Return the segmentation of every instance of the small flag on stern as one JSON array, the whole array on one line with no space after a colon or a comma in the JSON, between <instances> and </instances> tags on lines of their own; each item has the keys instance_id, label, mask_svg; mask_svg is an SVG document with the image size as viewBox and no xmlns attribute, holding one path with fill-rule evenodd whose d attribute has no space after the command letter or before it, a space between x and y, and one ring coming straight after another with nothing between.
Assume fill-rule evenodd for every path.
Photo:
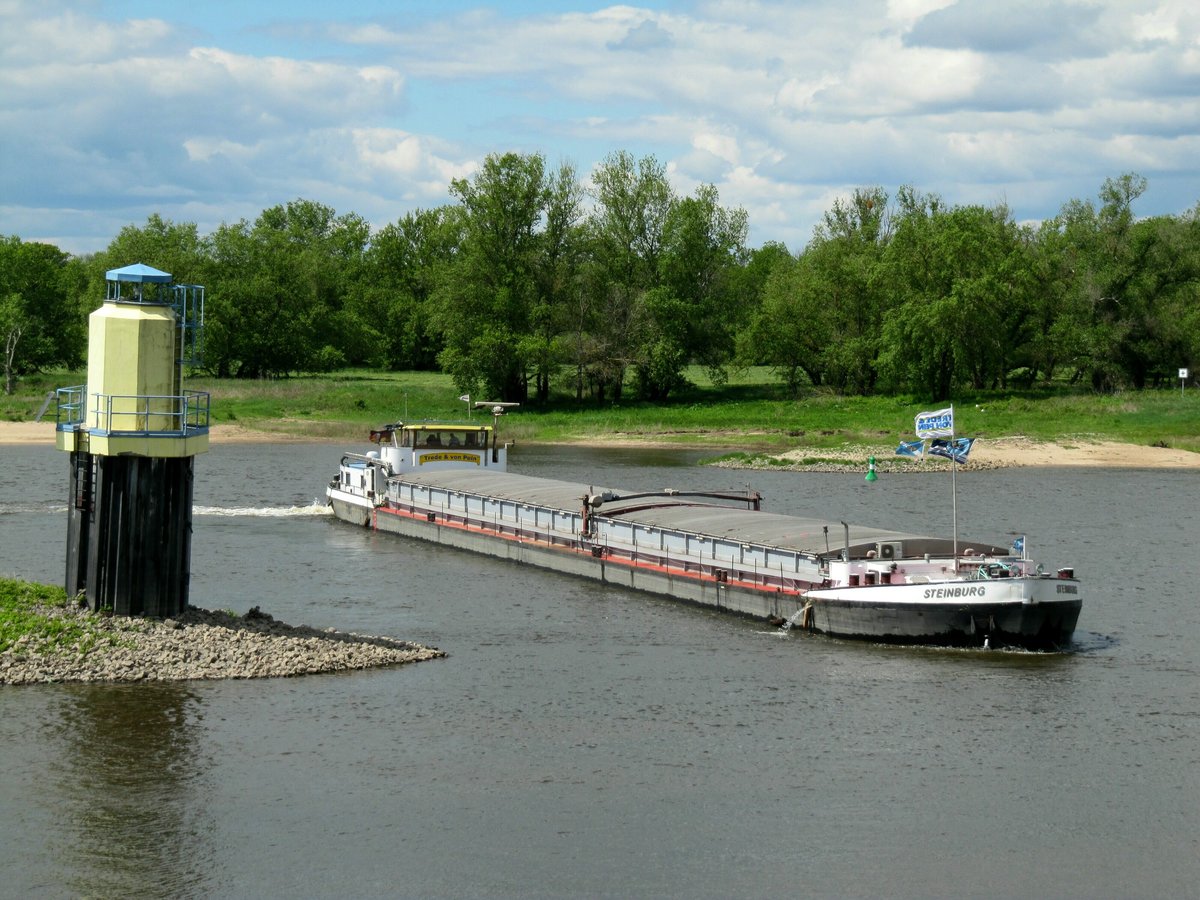
<instances>
[{"instance_id":1,"label":"small flag on stern","mask_svg":"<svg viewBox=\"0 0 1200 900\"><path fill-rule=\"evenodd\" d=\"M925 451L925 443L922 439L917 441L901 441L895 452L895 455L917 458L923 458Z\"/></svg>"},{"instance_id":2,"label":"small flag on stern","mask_svg":"<svg viewBox=\"0 0 1200 900\"><path fill-rule=\"evenodd\" d=\"M950 459L960 464L966 463L975 438L957 438L952 440L936 439L930 442L929 454L939 456Z\"/></svg>"},{"instance_id":3,"label":"small flag on stern","mask_svg":"<svg viewBox=\"0 0 1200 900\"><path fill-rule=\"evenodd\" d=\"M1023 555L1025 547L1025 535L1020 536L1015 538L1012 545L1014 553Z\"/></svg>"}]
</instances>

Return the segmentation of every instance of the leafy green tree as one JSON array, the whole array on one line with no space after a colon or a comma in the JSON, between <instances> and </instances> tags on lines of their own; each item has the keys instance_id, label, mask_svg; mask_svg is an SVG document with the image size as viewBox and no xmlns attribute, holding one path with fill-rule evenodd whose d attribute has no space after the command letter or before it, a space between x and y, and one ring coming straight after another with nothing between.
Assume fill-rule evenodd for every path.
<instances>
[{"instance_id":1,"label":"leafy green tree","mask_svg":"<svg viewBox=\"0 0 1200 900\"><path fill-rule=\"evenodd\" d=\"M1072 270L1075 263L1069 243L1057 220L1047 220L1039 224L1028 236L1030 290L1029 327L1025 344L1020 350L1025 369L1024 378L1028 385L1040 380L1048 383L1054 379L1056 372L1076 356L1077 341L1068 331L1068 317L1063 314L1072 300Z\"/></svg>"},{"instance_id":2,"label":"leafy green tree","mask_svg":"<svg viewBox=\"0 0 1200 900\"><path fill-rule=\"evenodd\" d=\"M846 200L837 200L815 230L813 239L796 259L787 254L773 267L761 291L761 306L739 338L739 356L744 362L753 360L771 365L793 395L799 392L804 377L816 387L827 383L841 390L870 391L876 382L881 327L890 297L879 271L883 254L892 233L886 193L879 188L859 188Z\"/></svg>"},{"instance_id":3,"label":"leafy green tree","mask_svg":"<svg viewBox=\"0 0 1200 900\"><path fill-rule=\"evenodd\" d=\"M303 199L265 210L254 220L224 225L210 236L157 215L122 229L103 253L75 259L47 245L0 238L0 348L6 391L21 374L52 365L79 366L86 350L87 314L103 300L105 270L140 261L207 288L208 363L216 374L266 378L351 364L411 368L443 367L462 389L511 400L546 399L559 372L571 371L577 398L620 399L628 374L641 397L663 401L684 384L684 366L699 362L718 380L731 362L770 364L794 394L807 382L865 394L883 387L947 400L958 388L1005 388L1013 378L1049 381L1063 374L1099 390L1172 384L1177 366L1195 366L1200 356L1200 205L1185 215L1138 219L1132 209L1147 185L1133 173L1104 181L1097 201L1070 200L1053 221L1019 228L1006 208L948 207L937 197L902 187L892 206L881 188L862 188L832 205L801 254L774 243L747 251L745 211L723 208L711 184L684 198L674 194L661 162L621 151L606 157L590 178L591 212L583 215L583 189L572 165L549 169L541 155L490 155L474 176L451 184L452 205L412 213L372 235L364 219Z\"/></svg>"},{"instance_id":4,"label":"leafy green tree","mask_svg":"<svg viewBox=\"0 0 1200 900\"><path fill-rule=\"evenodd\" d=\"M1180 333L1179 324L1188 320L1197 282L1195 217L1159 217L1138 221L1132 207L1148 185L1140 175L1129 173L1103 183L1098 207L1090 201L1070 200L1041 237L1057 251L1046 254L1060 261L1056 289L1062 299L1051 332L1074 370L1073 380L1087 379L1095 390L1108 391L1124 385L1141 388L1150 383L1167 383L1180 358L1189 356L1190 337Z\"/></svg>"},{"instance_id":5,"label":"leafy green tree","mask_svg":"<svg viewBox=\"0 0 1200 900\"><path fill-rule=\"evenodd\" d=\"M462 243L433 296L433 319L445 344L437 359L445 372L449 372L460 390L485 393L498 400L523 402L528 396L528 375L541 365L533 338L544 297L539 289L539 262L546 245L544 234L550 181L546 177L545 159L538 155L508 154L488 156L473 179L452 180L450 190L463 206Z\"/></svg>"},{"instance_id":6,"label":"leafy green tree","mask_svg":"<svg viewBox=\"0 0 1200 900\"><path fill-rule=\"evenodd\" d=\"M1112 288L1118 311L1112 314L1120 323L1116 348L1117 362L1125 382L1138 389L1153 385L1162 386L1173 380L1180 360L1189 358L1193 339L1179 328L1179 323L1188 319L1196 298L1200 271L1197 267L1197 238L1200 234L1195 221L1186 217L1160 216L1134 221L1128 228L1124 263ZM1123 179L1116 191L1102 192L1102 196L1120 207L1129 193Z\"/></svg>"},{"instance_id":7,"label":"leafy green tree","mask_svg":"<svg viewBox=\"0 0 1200 900\"><path fill-rule=\"evenodd\" d=\"M760 301L748 324L738 332L738 361L745 366L767 365L782 379L792 397L798 396L805 363L821 350L823 343L812 331L799 310L799 297L803 287L798 261L789 254L772 259L772 267L762 285ZM815 347L808 343L810 337L814 338Z\"/></svg>"},{"instance_id":8,"label":"leafy green tree","mask_svg":"<svg viewBox=\"0 0 1200 900\"><path fill-rule=\"evenodd\" d=\"M715 186L702 185L694 195L672 203L664 223L658 286L642 295L640 341L637 370L640 392L650 399L661 400L683 383L682 368L690 362L705 365L715 382L724 378L724 367L733 357L735 333L745 320L742 311L746 305L736 293L739 283L736 274L746 259L745 241L748 227L745 210L722 208Z\"/></svg>"},{"instance_id":9,"label":"leafy green tree","mask_svg":"<svg viewBox=\"0 0 1200 900\"><path fill-rule=\"evenodd\" d=\"M1155 223L1158 239L1154 254L1161 274L1153 319L1148 321L1158 345L1147 352L1151 362L1148 368L1155 387L1176 384L1177 370L1181 367L1194 369L1200 361L1200 204L1182 216L1160 218Z\"/></svg>"},{"instance_id":10,"label":"leafy green tree","mask_svg":"<svg viewBox=\"0 0 1200 900\"><path fill-rule=\"evenodd\" d=\"M1127 175L1118 180L1108 179L1101 191L1102 206L1098 209L1091 201L1070 200L1055 221L1065 240L1064 249L1071 261L1064 305L1058 319L1057 330L1064 342L1069 341L1073 352L1076 379L1085 375L1096 390L1111 390L1122 382L1121 347L1126 337L1129 324L1123 313L1126 290L1133 275L1133 201L1145 190L1145 181L1136 176Z\"/></svg>"},{"instance_id":11,"label":"leafy green tree","mask_svg":"<svg viewBox=\"0 0 1200 900\"><path fill-rule=\"evenodd\" d=\"M959 308L956 353L960 363L959 375L974 389L1007 388L1007 377L1027 337L1032 293L1031 266L1025 233L1015 224L1006 208L963 207L954 209L946 218L941 247L947 261L952 260L957 265L950 295Z\"/></svg>"},{"instance_id":12,"label":"leafy green tree","mask_svg":"<svg viewBox=\"0 0 1200 900\"><path fill-rule=\"evenodd\" d=\"M838 199L824 216L803 256L808 296L804 311L811 328L827 342L820 355L806 364L811 377L818 368L820 373L813 383L824 381L840 390L867 393L876 388L882 325L895 298L886 279L881 276L883 255L891 240L892 223L887 195L880 187L857 188L848 200Z\"/></svg>"},{"instance_id":13,"label":"leafy green tree","mask_svg":"<svg viewBox=\"0 0 1200 900\"><path fill-rule=\"evenodd\" d=\"M648 311L642 307L645 294L659 285L666 221L675 199L663 165L650 155L639 160L622 150L609 155L593 173L591 192L595 207L587 224L587 262L581 274L581 293L574 307L572 347L579 394L585 382L590 385L599 401L620 399L627 369L635 362L640 347L657 345L663 336L642 333L648 325Z\"/></svg>"},{"instance_id":14,"label":"leafy green tree","mask_svg":"<svg viewBox=\"0 0 1200 900\"><path fill-rule=\"evenodd\" d=\"M436 368L438 355L442 348L441 339L432 322L431 299L445 271L457 254L462 238L463 217L461 207L446 206L430 210L417 210L386 226L373 236L365 255L363 276L348 301L347 308L370 336L369 343L374 349L355 360L381 365L393 370L424 370Z\"/></svg>"},{"instance_id":15,"label":"leafy green tree","mask_svg":"<svg viewBox=\"0 0 1200 900\"><path fill-rule=\"evenodd\" d=\"M689 324L688 319L689 309L687 303L665 286L657 286L643 293L637 306L635 316L638 343L635 352L635 383L640 397L661 403L673 391L687 385L682 371L688 362Z\"/></svg>"},{"instance_id":16,"label":"leafy green tree","mask_svg":"<svg viewBox=\"0 0 1200 900\"><path fill-rule=\"evenodd\" d=\"M777 266L789 264L795 259L785 244L777 241L768 241L760 247L747 249L743 263L729 273L732 295L737 306L735 342L740 340L740 336L750 325L763 302L766 283ZM739 350L735 354L735 365L746 365L739 346Z\"/></svg>"},{"instance_id":17,"label":"leafy green tree","mask_svg":"<svg viewBox=\"0 0 1200 900\"><path fill-rule=\"evenodd\" d=\"M781 378L792 396L799 395L804 375L815 386L821 385L824 370L822 360L830 338L830 319L824 315L826 307L824 296L815 289L809 260L804 256L797 260L789 255L777 258L763 286L760 304L753 317L738 337L739 359L746 364L766 364Z\"/></svg>"},{"instance_id":18,"label":"leafy green tree","mask_svg":"<svg viewBox=\"0 0 1200 900\"><path fill-rule=\"evenodd\" d=\"M339 319L348 285L355 281L370 231L364 219L354 214L339 216L332 209L314 201L298 200L263 211L252 225L244 221L220 227L212 237L213 274L208 278L208 364L220 374L242 377L277 377L300 371L327 371L345 364L346 356L340 344L346 339Z\"/></svg>"},{"instance_id":19,"label":"leafy green tree","mask_svg":"<svg viewBox=\"0 0 1200 900\"><path fill-rule=\"evenodd\" d=\"M1028 319L1030 286L1028 254L1021 233L1005 208L961 207L946 210L938 199L904 195L904 212L885 260L884 272L900 294L900 303L885 325L882 363L896 385L939 400L951 398L955 384L964 383L979 388L1004 384L1015 348L1023 341L1022 329Z\"/></svg>"},{"instance_id":20,"label":"leafy green tree","mask_svg":"<svg viewBox=\"0 0 1200 900\"><path fill-rule=\"evenodd\" d=\"M108 270L138 263L143 263L171 274L175 284L202 284L209 271L209 249L205 241L199 234L197 225L191 222L177 223L153 213L142 226L128 225L123 228L103 252L92 259L95 301L97 305L104 299L104 274Z\"/></svg>"},{"instance_id":21,"label":"leafy green tree","mask_svg":"<svg viewBox=\"0 0 1200 900\"><path fill-rule=\"evenodd\" d=\"M17 236L0 238L0 350L3 354L4 390L11 395L17 376L55 365L78 366L85 334L73 305L68 276L78 270L69 265L69 257L55 246L36 242L24 242Z\"/></svg>"},{"instance_id":22,"label":"leafy green tree","mask_svg":"<svg viewBox=\"0 0 1200 900\"><path fill-rule=\"evenodd\" d=\"M2 363L4 375L4 392L9 395L13 393L18 361L17 353L23 336L30 326L30 322L25 313L22 297L18 294L13 293L0 296L0 336L4 342Z\"/></svg>"},{"instance_id":23,"label":"leafy green tree","mask_svg":"<svg viewBox=\"0 0 1200 900\"><path fill-rule=\"evenodd\" d=\"M566 336L571 329L571 313L580 290L580 275L584 246L581 224L583 192L574 166L564 163L546 176L543 225L538 234L534 264L534 275L537 289L531 314L531 330L519 343L519 354L526 367L526 379L531 375L535 379L537 400L544 402L549 398L551 378L569 357L569 344Z\"/></svg>"}]
</instances>

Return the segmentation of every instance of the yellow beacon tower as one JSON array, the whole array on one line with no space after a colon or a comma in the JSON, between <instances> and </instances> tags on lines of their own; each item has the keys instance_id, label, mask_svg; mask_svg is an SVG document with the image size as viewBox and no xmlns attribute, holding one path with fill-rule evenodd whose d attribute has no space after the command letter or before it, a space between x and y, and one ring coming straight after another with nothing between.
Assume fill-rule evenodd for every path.
<instances>
[{"instance_id":1,"label":"yellow beacon tower","mask_svg":"<svg viewBox=\"0 0 1200 900\"><path fill-rule=\"evenodd\" d=\"M70 454L66 591L73 596L83 591L92 610L110 609L118 615L174 616L188 604L194 456L208 450L209 394L182 389L184 366L198 364L202 347L204 287L172 283L172 275L139 263L106 272L106 302L89 316L88 384L58 390L57 448Z\"/></svg>"}]
</instances>

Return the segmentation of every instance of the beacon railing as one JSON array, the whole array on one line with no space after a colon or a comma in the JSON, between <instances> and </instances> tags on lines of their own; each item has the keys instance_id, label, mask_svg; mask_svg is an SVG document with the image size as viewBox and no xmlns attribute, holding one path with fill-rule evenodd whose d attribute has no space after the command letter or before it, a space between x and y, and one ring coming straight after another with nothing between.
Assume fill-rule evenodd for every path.
<instances>
[{"instance_id":1,"label":"beacon railing","mask_svg":"<svg viewBox=\"0 0 1200 900\"><path fill-rule=\"evenodd\" d=\"M81 385L57 389L56 394L57 407L56 416L57 426L59 430L73 427L82 423L84 419L86 398L86 385Z\"/></svg>"},{"instance_id":2,"label":"beacon railing","mask_svg":"<svg viewBox=\"0 0 1200 900\"><path fill-rule=\"evenodd\" d=\"M182 436L208 430L210 421L210 396L209 392L185 391L179 395L122 395L88 394L86 385L58 389L57 428L63 430L83 426L98 434L160 436Z\"/></svg>"},{"instance_id":3,"label":"beacon railing","mask_svg":"<svg viewBox=\"0 0 1200 900\"><path fill-rule=\"evenodd\" d=\"M122 304L149 304L170 306L175 313L178 326L178 362L181 367L186 365L197 366L201 364L204 354L204 317L205 289L203 285L142 282L133 283L117 280L106 282L106 301Z\"/></svg>"}]
</instances>

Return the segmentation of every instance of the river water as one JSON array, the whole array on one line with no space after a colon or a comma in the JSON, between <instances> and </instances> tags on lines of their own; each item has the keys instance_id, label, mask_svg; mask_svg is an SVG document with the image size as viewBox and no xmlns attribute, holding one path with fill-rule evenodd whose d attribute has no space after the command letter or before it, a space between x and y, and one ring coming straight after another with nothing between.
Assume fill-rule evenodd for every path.
<instances>
[{"instance_id":1,"label":"river water","mask_svg":"<svg viewBox=\"0 0 1200 900\"><path fill-rule=\"evenodd\" d=\"M395 669L289 679L146 685L0 687L0 893L7 896L318 897L1186 897L1200 884L1200 485L1195 473L1032 469L959 474L958 531L983 540L1027 532L1030 553L1054 566L1074 564L1087 589L1074 652L1059 654L895 648L777 632L764 624L339 523L313 502L336 467L340 447L220 445L198 459L191 602L243 612L256 604L285 622L393 635L442 647L449 658ZM868 486L860 474L724 471L696 466L694 454L517 447L512 470L624 488L753 486L766 496L766 508L921 532L950 532L949 476L891 474ZM0 573L60 584L63 579L67 461L50 447L0 447Z\"/></svg>"}]
</instances>

